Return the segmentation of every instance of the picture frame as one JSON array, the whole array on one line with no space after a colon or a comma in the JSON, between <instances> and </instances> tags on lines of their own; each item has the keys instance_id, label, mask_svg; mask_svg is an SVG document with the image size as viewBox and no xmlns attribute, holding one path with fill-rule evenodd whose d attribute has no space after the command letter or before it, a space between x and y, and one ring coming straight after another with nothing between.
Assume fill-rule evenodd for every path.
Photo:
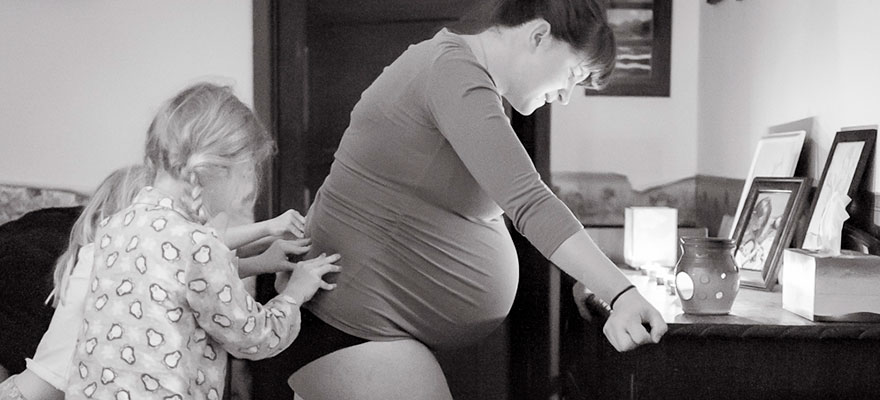
<instances>
[{"instance_id":1,"label":"picture frame","mask_svg":"<svg viewBox=\"0 0 880 400\"><path fill-rule=\"evenodd\" d=\"M797 167L803 147L807 131L801 130L796 131L775 133L764 136L758 142L745 180L736 211L730 225L731 229L737 226L738 218L741 214L750 190L753 179L757 176L770 177L793 177ZM733 238L734 230L723 232L718 236Z\"/></svg>"},{"instance_id":2,"label":"picture frame","mask_svg":"<svg viewBox=\"0 0 880 400\"><path fill-rule=\"evenodd\" d=\"M735 242L734 257L740 269L740 282L741 286L765 290L772 290L776 283L783 249L790 245L798 216L803 212L811 186L811 179L803 177L754 177L742 213L739 217L734 236Z\"/></svg>"},{"instance_id":3,"label":"picture frame","mask_svg":"<svg viewBox=\"0 0 880 400\"><path fill-rule=\"evenodd\" d=\"M614 33L617 47L617 63L611 82L607 87L600 91L587 88L584 93L589 96L636 96L669 97L670 93L671 28L672 0L606 0L606 15Z\"/></svg>"},{"instance_id":4,"label":"picture frame","mask_svg":"<svg viewBox=\"0 0 880 400\"><path fill-rule=\"evenodd\" d=\"M840 131L836 133L819 182L812 206L808 225L801 245L802 249L816 249L819 245L819 228L826 209L834 193L845 193L850 199L854 199L867 167L868 161L873 154L877 133L877 129L857 129ZM852 202L847 205L847 211L851 216L853 211Z\"/></svg>"}]
</instances>

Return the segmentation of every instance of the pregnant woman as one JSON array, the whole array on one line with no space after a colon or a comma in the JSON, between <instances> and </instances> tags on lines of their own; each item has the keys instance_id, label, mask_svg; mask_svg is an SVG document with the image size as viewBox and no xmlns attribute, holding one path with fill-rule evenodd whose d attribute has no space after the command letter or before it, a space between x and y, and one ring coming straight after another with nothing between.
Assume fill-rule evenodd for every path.
<instances>
[{"instance_id":1,"label":"pregnant woman","mask_svg":"<svg viewBox=\"0 0 880 400\"><path fill-rule=\"evenodd\" d=\"M504 320L513 302L518 276L517 257L503 215L547 258L612 305L613 311L603 332L619 351L658 341L667 328L660 316L596 246L575 217L541 180L506 116L502 98L525 116L549 102L567 103L577 85L601 88L606 84L615 63L615 41L598 0L494 0L483 5L452 29L441 29L433 38L411 46L372 83L355 106L331 168L311 207L307 229L313 240L312 253L342 254L336 290L317 294L303 313L302 334L285 353L292 389L304 399L451 399L447 383L431 350L466 345L485 337Z\"/></svg>"}]
</instances>

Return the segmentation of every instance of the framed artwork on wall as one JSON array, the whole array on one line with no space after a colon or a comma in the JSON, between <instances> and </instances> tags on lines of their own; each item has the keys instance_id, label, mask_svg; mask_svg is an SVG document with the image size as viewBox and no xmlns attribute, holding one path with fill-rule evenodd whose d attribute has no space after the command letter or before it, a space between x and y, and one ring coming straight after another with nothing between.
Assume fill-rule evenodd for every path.
<instances>
[{"instance_id":1,"label":"framed artwork on wall","mask_svg":"<svg viewBox=\"0 0 880 400\"><path fill-rule=\"evenodd\" d=\"M729 228L737 227L737 220L742 213L745 202L749 194L752 181L756 176L769 177L792 177L797 166L806 136L806 131L801 130L797 131L776 133L765 136L759 140L749 168L734 218ZM719 232L719 236L732 238L733 231Z\"/></svg>"},{"instance_id":2,"label":"framed artwork on wall","mask_svg":"<svg viewBox=\"0 0 880 400\"><path fill-rule=\"evenodd\" d=\"M852 199L856 193L874 149L877 133L877 129L860 129L854 130L837 132L833 142L820 179L806 233L801 248L812 249L819 246L819 234L820 224L832 198L836 195L845 195ZM850 207L847 212L851 212Z\"/></svg>"},{"instance_id":3,"label":"framed artwork on wall","mask_svg":"<svg viewBox=\"0 0 880 400\"><path fill-rule=\"evenodd\" d=\"M617 48L617 59L611 82L604 90L598 91L586 88L586 96L643 96L668 97L670 84L671 32L671 18L672 0L606 0L606 11L609 23L614 31Z\"/></svg>"},{"instance_id":4,"label":"framed artwork on wall","mask_svg":"<svg viewBox=\"0 0 880 400\"><path fill-rule=\"evenodd\" d=\"M807 200L810 183L810 178L784 178L756 177L752 182L742 213L738 217L734 238L736 245L734 256L740 268L740 285L771 291L777 280L778 268L783 250L791 243L795 224Z\"/></svg>"}]
</instances>

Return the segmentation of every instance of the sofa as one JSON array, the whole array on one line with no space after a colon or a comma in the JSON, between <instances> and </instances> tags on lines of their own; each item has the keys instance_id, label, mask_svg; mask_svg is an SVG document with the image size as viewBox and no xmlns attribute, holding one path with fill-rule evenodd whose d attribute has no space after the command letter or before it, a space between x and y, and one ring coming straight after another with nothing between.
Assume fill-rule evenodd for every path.
<instances>
[{"instance_id":1,"label":"sofa","mask_svg":"<svg viewBox=\"0 0 880 400\"><path fill-rule=\"evenodd\" d=\"M30 211L46 208L61 207L71 207L84 205L89 199L88 195L74 191L59 189L42 188L22 185L0 184L0 225L18 218Z\"/></svg>"},{"instance_id":2,"label":"sofa","mask_svg":"<svg viewBox=\"0 0 880 400\"><path fill-rule=\"evenodd\" d=\"M31 356L35 351L43 332L47 329L54 309L44 302L53 287L52 274L56 260L66 248L70 230L88 199L87 195L71 191L12 185L0 185L0 273L3 277L0 282L0 339L0 374L21 372L25 367L25 358Z\"/></svg>"}]
</instances>

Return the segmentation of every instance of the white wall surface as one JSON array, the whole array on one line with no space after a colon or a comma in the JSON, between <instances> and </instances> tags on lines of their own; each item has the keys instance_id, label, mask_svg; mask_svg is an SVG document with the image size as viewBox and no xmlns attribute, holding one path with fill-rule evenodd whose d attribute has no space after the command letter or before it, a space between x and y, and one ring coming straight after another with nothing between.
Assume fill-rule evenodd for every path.
<instances>
[{"instance_id":1,"label":"white wall surface","mask_svg":"<svg viewBox=\"0 0 880 400\"><path fill-rule=\"evenodd\" d=\"M629 97L585 96L582 92L573 94L569 105L563 106L553 103L551 115L551 172L612 172L628 176L635 189L639 190L696 175L697 167L697 91L700 4L704 1L686 0L674 0L672 6L672 25L670 97Z\"/></svg>"},{"instance_id":2,"label":"white wall surface","mask_svg":"<svg viewBox=\"0 0 880 400\"><path fill-rule=\"evenodd\" d=\"M204 79L233 85L242 100L253 104L252 16L251 1L167 0L133 1L89 0L71 1L33 0L0 0L0 183L24 184L89 192L113 169L142 160L145 134L153 115L161 103L189 84Z\"/></svg>"},{"instance_id":3,"label":"white wall surface","mask_svg":"<svg viewBox=\"0 0 880 400\"><path fill-rule=\"evenodd\" d=\"M820 176L835 134L844 127L880 124L880 26L880 2L873 0L802 0L728 1L713 5L700 2L699 145L698 172L702 174L743 179L747 174L750 161L758 141L773 126L813 117L813 128L808 139L815 143L810 165L810 173L815 179ZM880 187L879 174L873 176L874 192Z\"/></svg>"}]
</instances>

